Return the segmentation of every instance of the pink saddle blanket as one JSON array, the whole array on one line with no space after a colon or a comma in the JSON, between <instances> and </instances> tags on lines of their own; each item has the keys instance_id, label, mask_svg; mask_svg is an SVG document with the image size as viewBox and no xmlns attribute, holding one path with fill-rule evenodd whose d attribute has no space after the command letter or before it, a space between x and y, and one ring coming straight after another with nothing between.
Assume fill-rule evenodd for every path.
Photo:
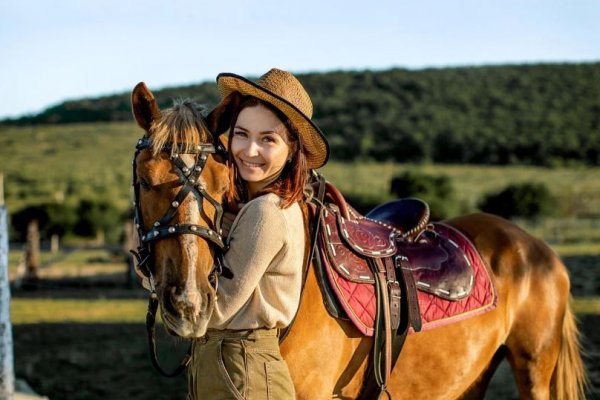
<instances>
[{"instance_id":1,"label":"pink saddle blanket","mask_svg":"<svg viewBox=\"0 0 600 400\"><path fill-rule=\"evenodd\" d=\"M471 293L466 297L459 300L450 300L442 298L430 293L419 290L417 292L423 331L439 327L484 313L495 308L497 300L493 284L483 260L474 246L466 236L454 228L442 223L434 223L434 227L436 232L457 244L464 252L465 256L472 267L474 280ZM373 283L352 281L348 280L332 267L325 266L326 275L331 286L345 312L360 332L367 336L372 336L374 332L373 328L376 312L375 289ZM321 257L327 257L322 252Z\"/></svg>"}]
</instances>

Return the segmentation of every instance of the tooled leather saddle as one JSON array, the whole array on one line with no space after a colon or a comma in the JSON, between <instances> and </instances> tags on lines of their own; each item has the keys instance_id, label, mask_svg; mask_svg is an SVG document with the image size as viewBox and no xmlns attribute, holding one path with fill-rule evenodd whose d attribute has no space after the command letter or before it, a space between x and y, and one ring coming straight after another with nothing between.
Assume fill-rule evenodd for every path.
<instances>
[{"instance_id":1,"label":"tooled leather saddle","mask_svg":"<svg viewBox=\"0 0 600 400\"><path fill-rule=\"evenodd\" d=\"M374 338L371 360L359 399L379 398L386 391L386 383L408 333L444 325L443 317L465 314L474 315L492 308L495 304L492 285L482 260L474 247L464 235L448 225L429 222L429 206L419 199L403 199L384 204L362 216L347 203L337 188L329 183L324 183L322 178L313 210L317 219L314 264L326 307L332 316L351 321L361 333ZM481 281L485 285L476 302L470 301L469 297L476 283Z\"/></svg>"}]
</instances>

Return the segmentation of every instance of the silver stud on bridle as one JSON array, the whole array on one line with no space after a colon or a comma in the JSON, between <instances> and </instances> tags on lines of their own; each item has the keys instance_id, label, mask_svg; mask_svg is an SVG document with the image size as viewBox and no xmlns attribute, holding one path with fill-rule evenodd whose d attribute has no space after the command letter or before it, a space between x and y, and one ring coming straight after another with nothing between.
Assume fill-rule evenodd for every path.
<instances>
[{"instance_id":1,"label":"silver stud on bridle","mask_svg":"<svg viewBox=\"0 0 600 400\"><path fill-rule=\"evenodd\" d=\"M217 151L215 146L211 144L201 144L190 154L197 154L196 161L191 168L184 164L179 152L174 152L171 157L171 161L180 175L180 190L163 217L153 223L153 229L145 232L139 198L139 185L136 174L135 161L141 151L150 147L151 143L150 138L144 137L137 142L133 166L134 189L135 199L133 203L134 209L134 223L142 242L135 253L138 258L138 266L147 276L152 274L153 269L151 254L151 246L154 241L167 238L173 235L188 234L194 234L208 240L210 244L217 246L219 255L225 248L222 237L216 232L221 232L221 225L223 210L221 204L206 192L201 185L198 189L195 185L210 154ZM210 227L186 223L181 223L170 225L171 220L175 217L178 208L191 192L197 199L198 206L202 215L203 200L206 200L216 208L216 216L213 222L214 230ZM169 153L172 149L172 144L168 144L161 150Z\"/></svg>"}]
</instances>

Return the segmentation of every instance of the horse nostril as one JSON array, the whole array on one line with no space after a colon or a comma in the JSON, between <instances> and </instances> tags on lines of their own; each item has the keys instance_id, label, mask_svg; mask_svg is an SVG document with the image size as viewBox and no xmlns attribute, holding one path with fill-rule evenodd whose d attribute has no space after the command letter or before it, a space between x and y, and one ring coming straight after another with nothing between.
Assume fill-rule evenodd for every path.
<instances>
[{"instance_id":1,"label":"horse nostril","mask_svg":"<svg viewBox=\"0 0 600 400\"><path fill-rule=\"evenodd\" d=\"M164 296L163 297L163 306L167 312L174 315L178 313L175 306L175 302L174 295L173 291L166 291Z\"/></svg>"}]
</instances>

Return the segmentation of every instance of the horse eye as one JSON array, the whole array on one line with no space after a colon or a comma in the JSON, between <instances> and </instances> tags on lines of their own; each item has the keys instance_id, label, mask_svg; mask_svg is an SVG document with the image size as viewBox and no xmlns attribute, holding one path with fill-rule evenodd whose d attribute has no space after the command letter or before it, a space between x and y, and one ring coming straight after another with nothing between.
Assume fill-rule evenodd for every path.
<instances>
[{"instance_id":1,"label":"horse eye","mask_svg":"<svg viewBox=\"0 0 600 400\"><path fill-rule=\"evenodd\" d=\"M139 182L140 185L143 189L148 190L151 188L150 184L146 181L142 179L140 179Z\"/></svg>"}]
</instances>

